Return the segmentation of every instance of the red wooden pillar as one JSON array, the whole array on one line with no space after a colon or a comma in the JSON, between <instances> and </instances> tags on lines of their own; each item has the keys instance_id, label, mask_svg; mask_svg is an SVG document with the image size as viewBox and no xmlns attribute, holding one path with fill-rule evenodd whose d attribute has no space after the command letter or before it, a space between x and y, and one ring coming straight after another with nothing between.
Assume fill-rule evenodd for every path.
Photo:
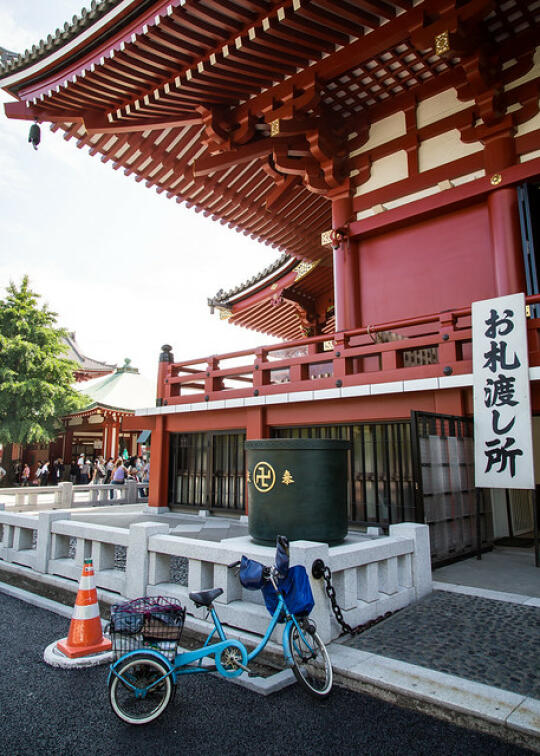
<instances>
[{"instance_id":1,"label":"red wooden pillar","mask_svg":"<svg viewBox=\"0 0 540 756\"><path fill-rule=\"evenodd\" d=\"M268 438L268 428L266 424L266 414L264 406L254 406L246 408L246 414L247 418L246 423L246 440L253 440Z\"/></svg>"},{"instance_id":2,"label":"red wooden pillar","mask_svg":"<svg viewBox=\"0 0 540 756\"><path fill-rule=\"evenodd\" d=\"M120 424L118 418L112 421L110 425L110 439L109 443L110 447L110 452L109 456L113 457L113 460L117 458L119 454L119 442Z\"/></svg>"},{"instance_id":3,"label":"red wooden pillar","mask_svg":"<svg viewBox=\"0 0 540 756\"><path fill-rule=\"evenodd\" d=\"M501 296L526 291L517 195L516 187L503 187L490 193L488 199L488 209L492 240L493 260L497 295ZM516 159L513 129L504 120L499 127L494 127L483 140L484 146L484 162L486 174L491 177L492 183L500 182L504 169L514 164Z\"/></svg>"},{"instance_id":4,"label":"red wooden pillar","mask_svg":"<svg viewBox=\"0 0 540 756\"><path fill-rule=\"evenodd\" d=\"M65 462L71 462L72 457L73 429L67 428L64 436L63 451L62 455Z\"/></svg>"},{"instance_id":5,"label":"red wooden pillar","mask_svg":"<svg viewBox=\"0 0 540 756\"><path fill-rule=\"evenodd\" d=\"M361 306L360 299L358 241L348 239L346 235L334 251L334 303L335 309L336 331L350 330L361 326ZM332 226L334 230L347 227L353 215L352 199L348 190L344 190L343 192L331 198L332 204Z\"/></svg>"},{"instance_id":6,"label":"red wooden pillar","mask_svg":"<svg viewBox=\"0 0 540 756\"><path fill-rule=\"evenodd\" d=\"M112 456L111 451L111 438L112 424L109 418L104 418L103 435L103 455L106 460Z\"/></svg>"},{"instance_id":7,"label":"red wooden pillar","mask_svg":"<svg viewBox=\"0 0 540 756\"><path fill-rule=\"evenodd\" d=\"M169 467L169 435L166 431L165 418L162 414L156 417L156 426L152 433L152 441L150 471L149 490L148 506L158 508L168 508L168 489Z\"/></svg>"},{"instance_id":8,"label":"red wooden pillar","mask_svg":"<svg viewBox=\"0 0 540 756\"><path fill-rule=\"evenodd\" d=\"M515 187L505 187L490 193L488 199L488 208L492 239L493 259L497 295L501 296L520 292L526 290L517 199L517 192Z\"/></svg>"}]
</instances>

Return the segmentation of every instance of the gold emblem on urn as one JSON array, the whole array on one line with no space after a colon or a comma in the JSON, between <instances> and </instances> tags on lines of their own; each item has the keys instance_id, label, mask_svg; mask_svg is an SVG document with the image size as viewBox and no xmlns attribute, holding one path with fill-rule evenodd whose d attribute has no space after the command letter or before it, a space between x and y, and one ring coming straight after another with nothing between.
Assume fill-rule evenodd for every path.
<instances>
[{"instance_id":1,"label":"gold emblem on urn","mask_svg":"<svg viewBox=\"0 0 540 756\"><path fill-rule=\"evenodd\" d=\"M291 484L296 483L295 482L289 470L285 470L282 477L282 484L283 484L287 486Z\"/></svg>"},{"instance_id":2,"label":"gold emblem on urn","mask_svg":"<svg viewBox=\"0 0 540 756\"><path fill-rule=\"evenodd\" d=\"M256 463L253 473L253 483L256 489L261 493L265 493L271 490L275 483L276 477L274 469L270 464L264 461Z\"/></svg>"}]
</instances>

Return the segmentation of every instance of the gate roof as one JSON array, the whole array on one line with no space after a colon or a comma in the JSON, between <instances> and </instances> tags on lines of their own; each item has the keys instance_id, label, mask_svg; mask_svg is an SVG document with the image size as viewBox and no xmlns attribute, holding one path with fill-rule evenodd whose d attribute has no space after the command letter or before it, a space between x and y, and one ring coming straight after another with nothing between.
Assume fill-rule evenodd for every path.
<instances>
[{"instance_id":1,"label":"gate roof","mask_svg":"<svg viewBox=\"0 0 540 756\"><path fill-rule=\"evenodd\" d=\"M48 121L93 154L169 197L295 257L317 260L321 257L320 234L331 227L329 196L332 191L361 179L362 162L351 164L348 154L365 141L368 124L410 104L411 98L428 97L449 87L467 84L459 57L436 50L435 38L471 24L504 61L515 60L522 50L530 50L539 31L538 4L526 0L449 2L445 0L171 0L102 0L18 58L6 57L0 68L0 85L21 101L5 105L9 117Z\"/></svg>"}]
</instances>

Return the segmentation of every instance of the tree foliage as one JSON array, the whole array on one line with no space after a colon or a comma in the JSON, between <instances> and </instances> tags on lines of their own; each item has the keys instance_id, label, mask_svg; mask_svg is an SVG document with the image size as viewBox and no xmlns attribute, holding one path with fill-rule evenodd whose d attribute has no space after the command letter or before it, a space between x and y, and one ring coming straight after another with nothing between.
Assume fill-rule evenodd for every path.
<instances>
[{"instance_id":1,"label":"tree foliage","mask_svg":"<svg viewBox=\"0 0 540 756\"><path fill-rule=\"evenodd\" d=\"M46 305L39 306L38 300L41 296L30 290L28 277L26 275L18 288L13 282L6 288L7 295L0 303L0 443L16 443L23 444L47 442L56 436L60 427L58 418L85 405L85 399L71 387L76 364L64 357L66 347L63 338L66 334L64 330L56 327L56 313L50 311Z\"/></svg>"}]
</instances>

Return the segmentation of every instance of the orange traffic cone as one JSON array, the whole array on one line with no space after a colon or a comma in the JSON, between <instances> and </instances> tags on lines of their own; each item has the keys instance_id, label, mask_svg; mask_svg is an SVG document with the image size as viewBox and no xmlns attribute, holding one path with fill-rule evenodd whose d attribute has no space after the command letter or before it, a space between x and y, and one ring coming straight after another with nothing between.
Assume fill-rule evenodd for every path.
<instances>
[{"instance_id":1,"label":"orange traffic cone","mask_svg":"<svg viewBox=\"0 0 540 756\"><path fill-rule=\"evenodd\" d=\"M92 560L88 558L84 564L69 631L68 638L58 641L57 648L69 658L76 658L110 650L112 646L111 641L104 638L102 631Z\"/></svg>"}]
</instances>

